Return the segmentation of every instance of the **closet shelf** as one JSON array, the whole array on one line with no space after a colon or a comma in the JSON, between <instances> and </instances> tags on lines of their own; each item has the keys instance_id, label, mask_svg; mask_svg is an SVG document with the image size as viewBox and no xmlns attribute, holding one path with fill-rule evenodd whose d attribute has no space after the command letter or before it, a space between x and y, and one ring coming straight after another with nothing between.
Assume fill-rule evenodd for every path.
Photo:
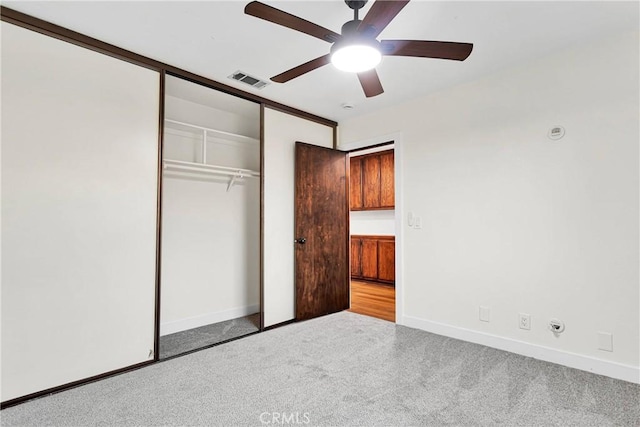
<instances>
[{"instance_id":1,"label":"closet shelf","mask_svg":"<svg viewBox=\"0 0 640 427\"><path fill-rule=\"evenodd\" d=\"M163 162L163 169L166 171L171 171L209 175L222 176L226 176L230 177L227 187L228 192L239 179L260 177L260 173L249 169L236 168L214 165L207 164L165 159Z\"/></svg>"},{"instance_id":2,"label":"closet shelf","mask_svg":"<svg viewBox=\"0 0 640 427\"><path fill-rule=\"evenodd\" d=\"M205 135L210 134L211 136L235 142L248 143L259 143L259 140L254 138L243 135L233 133L219 130L170 119L164 119L169 128L177 130L186 130Z\"/></svg>"}]
</instances>

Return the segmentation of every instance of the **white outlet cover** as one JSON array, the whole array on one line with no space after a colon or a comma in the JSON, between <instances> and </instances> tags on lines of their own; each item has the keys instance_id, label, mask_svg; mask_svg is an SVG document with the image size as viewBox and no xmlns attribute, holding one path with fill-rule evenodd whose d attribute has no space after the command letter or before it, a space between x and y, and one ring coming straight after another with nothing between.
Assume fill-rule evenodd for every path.
<instances>
[{"instance_id":1,"label":"white outlet cover","mask_svg":"<svg viewBox=\"0 0 640 427\"><path fill-rule=\"evenodd\" d=\"M479 309L479 320L485 322L489 322L490 320L490 308L486 306L480 306Z\"/></svg>"},{"instance_id":2,"label":"white outlet cover","mask_svg":"<svg viewBox=\"0 0 640 427\"><path fill-rule=\"evenodd\" d=\"M612 335L611 333L603 332L598 332L598 349L600 350L612 352L613 350Z\"/></svg>"},{"instance_id":3,"label":"white outlet cover","mask_svg":"<svg viewBox=\"0 0 640 427\"><path fill-rule=\"evenodd\" d=\"M519 328L525 330L530 330L531 328L531 318L529 314L523 313L519 313L518 318L518 320Z\"/></svg>"}]
</instances>

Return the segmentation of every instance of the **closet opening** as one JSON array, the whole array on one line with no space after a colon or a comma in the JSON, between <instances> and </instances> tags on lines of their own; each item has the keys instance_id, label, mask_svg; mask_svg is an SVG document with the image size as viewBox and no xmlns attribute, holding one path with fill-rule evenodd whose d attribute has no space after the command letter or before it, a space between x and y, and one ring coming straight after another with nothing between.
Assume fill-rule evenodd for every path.
<instances>
[{"instance_id":1,"label":"closet opening","mask_svg":"<svg viewBox=\"0 0 640 427\"><path fill-rule=\"evenodd\" d=\"M371 147L351 151L349 155L350 179L350 207L349 211L350 231L350 276L350 311L394 322L396 315L395 274L395 189L394 146L392 141Z\"/></svg>"},{"instance_id":2,"label":"closet opening","mask_svg":"<svg viewBox=\"0 0 640 427\"><path fill-rule=\"evenodd\" d=\"M165 82L165 111L162 165L162 196L159 359L165 359L260 331L260 178L260 105L168 74Z\"/></svg>"}]
</instances>

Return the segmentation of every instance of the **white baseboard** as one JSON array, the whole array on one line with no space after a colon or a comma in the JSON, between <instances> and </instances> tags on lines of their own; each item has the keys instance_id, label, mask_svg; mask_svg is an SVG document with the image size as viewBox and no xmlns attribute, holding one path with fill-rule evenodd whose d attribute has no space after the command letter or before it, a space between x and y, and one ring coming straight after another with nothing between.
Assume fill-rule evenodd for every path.
<instances>
[{"instance_id":1,"label":"white baseboard","mask_svg":"<svg viewBox=\"0 0 640 427\"><path fill-rule=\"evenodd\" d=\"M409 316L403 316L402 321L397 323L405 326L419 329L436 334L478 344L557 364L598 374L634 383L640 384L640 367L632 366L567 352L547 347L485 333Z\"/></svg>"},{"instance_id":2,"label":"white baseboard","mask_svg":"<svg viewBox=\"0 0 640 427\"><path fill-rule=\"evenodd\" d=\"M229 320L252 314L259 312L259 305L251 305L218 312L213 312L178 320L162 323L160 326L160 336L166 335L211 324Z\"/></svg>"}]
</instances>

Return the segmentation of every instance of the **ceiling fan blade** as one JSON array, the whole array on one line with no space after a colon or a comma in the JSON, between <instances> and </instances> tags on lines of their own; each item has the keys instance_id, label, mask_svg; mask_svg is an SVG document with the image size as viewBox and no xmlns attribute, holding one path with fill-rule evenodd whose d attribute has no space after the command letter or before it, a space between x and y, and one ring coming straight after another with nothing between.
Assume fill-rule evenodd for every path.
<instances>
[{"instance_id":1,"label":"ceiling fan blade","mask_svg":"<svg viewBox=\"0 0 640 427\"><path fill-rule=\"evenodd\" d=\"M383 55L400 56L421 57L445 59L464 61L470 54L473 48L473 44L469 43L448 42L436 41L408 40L382 40L381 43Z\"/></svg>"},{"instance_id":2,"label":"ceiling fan blade","mask_svg":"<svg viewBox=\"0 0 640 427\"><path fill-rule=\"evenodd\" d=\"M405 7L409 0L377 0L370 8L367 14L358 27L358 31L372 37L377 37L404 7Z\"/></svg>"},{"instance_id":3,"label":"ceiling fan blade","mask_svg":"<svg viewBox=\"0 0 640 427\"><path fill-rule=\"evenodd\" d=\"M292 29L331 43L335 42L341 38L339 34L311 22L290 14L257 1L251 1L245 8L245 13L252 16Z\"/></svg>"},{"instance_id":4,"label":"ceiling fan blade","mask_svg":"<svg viewBox=\"0 0 640 427\"><path fill-rule=\"evenodd\" d=\"M367 98L376 96L382 94L384 91L377 73L375 69L370 70L358 73L358 78L364 91L365 95Z\"/></svg>"},{"instance_id":5,"label":"ceiling fan blade","mask_svg":"<svg viewBox=\"0 0 640 427\"><path fill-rule=\"evenodd\" d=\"M330 53L307 62L284 72L271 78L272 81L279 83L284 83L295 78L328 64L330 61Z\"/></svg>"}]
</instances>

